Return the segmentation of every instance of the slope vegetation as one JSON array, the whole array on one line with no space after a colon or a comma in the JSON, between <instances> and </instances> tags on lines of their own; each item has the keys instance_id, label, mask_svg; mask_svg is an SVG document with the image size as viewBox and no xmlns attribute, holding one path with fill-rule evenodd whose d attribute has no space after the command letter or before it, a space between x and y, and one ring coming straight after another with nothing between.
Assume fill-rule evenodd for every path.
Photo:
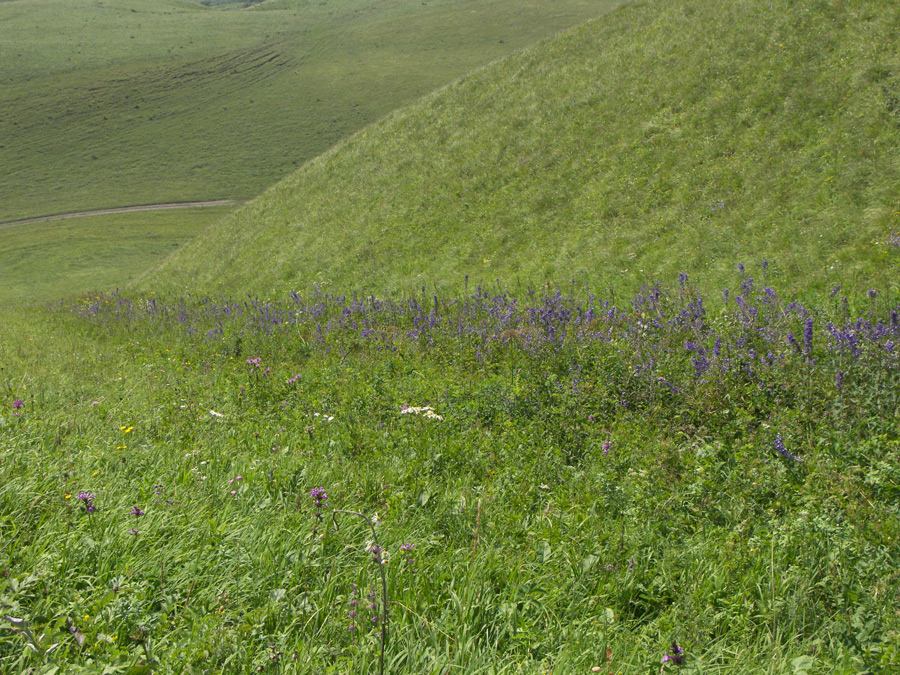
<instances>
[{"instance_id":1,"label":"slope vegetation","mask_svg":"<svg viewBox=\"0 0 900 675\"><path fill-rule=\"evenodd\" d=\"M900 270L891 234L900 227L900 63L895 47L900 37L900 6L888 0L858 2L774 0L770 3L658 0L629 5L472 75L366 129L304 167L181 250L143 281L147 286L275 293L324 281L338 287L389 289L500 278L530 283L601 276L605 282L633 284L686 271L699 284L715 288L739 263L769 259L772 273L792 292L843 284L857 287L890 286Z\"/></svg>"}]
</instances>

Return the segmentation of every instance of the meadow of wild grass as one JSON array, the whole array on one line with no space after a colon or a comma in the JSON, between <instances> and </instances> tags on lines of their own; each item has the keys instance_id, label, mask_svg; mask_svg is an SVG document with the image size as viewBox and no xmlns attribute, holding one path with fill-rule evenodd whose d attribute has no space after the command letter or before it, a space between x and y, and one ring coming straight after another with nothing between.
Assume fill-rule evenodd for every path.
<instances>
[{"instance_id":1,"label":"meadow of wild grass","mask_svg":"<svg viewBox=\"0 0 900 675\"><path fill-rule=\"evenodd\" d=\"M422 292L393 300L313 291L279 299L88 295L0 327L3 403L0 433L0 614L11 617L0 631L0 671L5 672L236 672L376 672L386 619L385 672L630 673L891 673L900 665L898 412L900 323L896 298L878 289L849 297L840 289L788 302L759 263L735 271L727 291L702 295L684 274L671 286L644 287L633 298L575 285L511 291L479 286L445 298ZM376 526L377 548L366 522L343 514L334 529L332 510L359 511ZM384 613L379 570L386 573L389 609Z\"/></svg>"},{"instance_id":2,"label":"meadow of wild grass","mask_svg":"<svg viewBox=\"0 0 900 675\"><path fill-rule=\"evenodd\" d=\"M0 673L583 673L892 674L900 670L900 276L896 39L900 14L895 2L658 2L636 3L461 80L340 144L185 246L151 274L135 277L217 214L209 211L133 214L4 229L0 253ZM73 89L21 109L4 104L2 145L27 141L35 152L11 151L2 202L8 216L32 207L15 180L39 187L47 209L71 210L104 195L118 201L192 185L225 190L279 168L272 156L237 166L259 139L293 159L292 130L271 121L247 131L259 110L278 112L279 96L252 107L257 85L283 93L288 70L342 59L393 73L439 32L436 60L445 64L471 26L484 26L482 56L502 47L494 31L514 9L530 36L543 3L316 4L271 0L249 9L119 0L80 8L62 0L34 6L48 18L40 32L22 2L0 3L0 23L28 37L4 66L4 97L70 79ZM150 123L171 110L185 146L168 158ZM74 139L101 128L111 154L80 164ZM400 89L373 84L392 104L434 75L412 68ZM199 152L212 123L219 130L209 152L235 147L226 171ZM91 73L132 73L82 99ZM599 7L575 1L549 9L558 18ZM110 125L90 126L101 116L85 100L118 110ZM382 50L381 36L390 36L391 69L369 56ZM99 11L86 32L71 22L77 11ZM115 45L138 21L127 58ZM471 6L485 11L447 23L452 10ZM73 253L95 272L76 279ZM343 72L340 85L358 93L359 80ZM86 42L60 49L67 31ZM314 46L290 38L301 25ZM162 153L146 161L140 139ZM349 129L336 112L325 127ZM158 53L163 33L176 56ZM109 37L108 52L84 47Z\"/></svg>"}]
</instances>

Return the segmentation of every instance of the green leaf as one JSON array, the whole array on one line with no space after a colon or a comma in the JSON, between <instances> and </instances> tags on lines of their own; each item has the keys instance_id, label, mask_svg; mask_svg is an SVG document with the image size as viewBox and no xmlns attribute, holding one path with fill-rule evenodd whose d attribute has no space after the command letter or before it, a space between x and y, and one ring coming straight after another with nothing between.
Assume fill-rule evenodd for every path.
<instances>
[{"instance_id":1,"label":"green leaf","mask_svg":"<svg viewBox=\"0 0 900 675\"><path fill-rule=\"evenodd\" d=\"M807 655L803 655L792 660L791 663L793 671L793 675L807 675L809 670L813 668L815 661L813 658Z\"/></svg>"}]
</instances>

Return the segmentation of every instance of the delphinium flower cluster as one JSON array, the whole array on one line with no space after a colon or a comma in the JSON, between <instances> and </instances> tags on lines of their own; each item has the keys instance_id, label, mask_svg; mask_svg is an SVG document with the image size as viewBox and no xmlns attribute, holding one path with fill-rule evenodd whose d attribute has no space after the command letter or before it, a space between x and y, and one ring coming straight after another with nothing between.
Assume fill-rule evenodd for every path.
<instances>
[{"instance_id":1,"label":"delphinium flower cluster","mask_svg":"<svg viewBox=\"0 0 900 675\"><path fill-rule=\"evenodd\" d=\"M257 376L267 376L271 371L269 367L263 368L262 365L262 360L259 356L255 358L247 358L246 363L249 367L249 374Z\"/></svg>"},{"instance_id":2,"label":"delphinium flower cluster","mask_svg":"<svg viewBox=\"0 0 900 675\"><path fill-rule=\"evenodd\" d=\"M773 446L776 452L783 458L796 462L802 461L800 456L790 452L786 447L780 433L778 433L773 443Z\"/></svg>"},{"instance_id":3,"label":"delphinium flower cluster","mask_svg":"<svg viewBox=\"0 0 900 675\"><path fill-rule=\"evenodd\" d=\"M360 591L356 583L352 583L350 599L348 601L348 632L356 634L359 630L359 622L366 616L360 617ZM371 587L367 594L367 601L365 607L368 614L368 621L374 626L378 626L381 622L381 616L378 610L377 595L375 587Z\"/></svg>"},{"instance_id":4,"label":"delphinium flower cluster","mask_svg":"<svg viewBox=\"0 0 900 675\"><path fill-rule=\"evenodd\" d=\"M369 601L368 608L371 614L370 618L370 622L375 625L379 625L381 618L378 612L378 608L376 600L376 591L374 586L369 589L368 597Z\"/></svg>"},{"instance_id":5,"label":"delphinium flower cluster","mask_svg":"<svg viewBox=\"0 0 900 675\"><path fill-rule=\"evenodd\" d=\"M415 565L416 545L413 543L405 543L400 546L400 551L404 556L408 569L412 572L416 571Z\"/></svg>"},{"instance_id":6,"label":"delphinium flower cluster","mask_svg":"<svg viewBox=\"0 0 900 675\"><path fill-rule=\"evenodd\" d=\"M583 369L595 363L611 363L617 366L593 381L593 391L605 386L630 411L665 397L689 403L737 386L751 385L761 392L807 393L812 385L820 392L840 390L866 379L868 373L899 369L900 307L890 309L881 296L861 304L864 313L854 318L846 295L836 304L825 296L817 309L796 301L786 301L768 284L768 262L761 266L762 282L751 277L751 267L739 264L739 286L711 297L698 292L683 273L669 291L658 285L644 287L629 301L599 298L587 287L526 292L522 297L481 287L461 297L414 296L402 301L314 292L307 298L294 293L281 302L253 300L186 301L141 303L117 295L78 305L75 311L91 320L132 324L143 321L179 327L202 340L223 340L236 333L258 335L260 340L293 342L298 335L314 350L325 356L335 349L344 354L363 349L395 351L404 348L424 351L449 346L469 362L486 362L500 358L529 358L546 371L571 372L569 388L576 396L587 379ZM404 405L400 413L439 421L444 417L429 406ZM271 383L274 395L287 395L275 389L294 385L297 375ZM262 356L245 360L253 374L262 370ZM777 396L770 396L771 411L775 410Z\"/></svg>"},{"instance_id":7,"label":"delphinium flower cluster","mask_svg":"<svg viewBox=\"0 0 900 675\"><path fill-rule=\"evenodd\" d=\"M130 515L134 516L135 518L139 518L145 515L145 512L141 508L137 506L133 506L131 510ZM136 528L130 528L129 533L136 536L139 532Z\"/></svg>"},{"instance_id":8,"label":"delphinium flower cluster","mask_svg":"<svg viewBox=\"0 0 900 675\"><path fill-rule=\"evenodd\" d=\"M900 249L900 232L891 229L884 242L890 247Z\"/></svg>"}]
</instances>

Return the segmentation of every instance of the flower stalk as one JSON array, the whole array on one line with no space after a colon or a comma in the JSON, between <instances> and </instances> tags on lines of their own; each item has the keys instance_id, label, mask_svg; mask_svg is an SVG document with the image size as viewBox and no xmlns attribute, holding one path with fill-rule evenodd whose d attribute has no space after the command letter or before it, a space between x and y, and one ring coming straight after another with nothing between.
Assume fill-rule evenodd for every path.
<instances>
[{"instance_id":1,"label":"flower stalk","mask_svg":"<svg viewBox=\"0 0 900 675\"><path fill-rule=\"evenodd\" d=\"M334 509L331 514L335 532L338 530L337 514L344 514L356 516L364 520L371 529L374 545L369 548L378 566L381 578L382 594L382 624L380 634L379 675L384 675L384 655L387 642L388 624L389 620L388 609L389 604L386 577L384 566L383 550L378 542L373 521L361 512Z\"/></svg>"}]
</instances>

